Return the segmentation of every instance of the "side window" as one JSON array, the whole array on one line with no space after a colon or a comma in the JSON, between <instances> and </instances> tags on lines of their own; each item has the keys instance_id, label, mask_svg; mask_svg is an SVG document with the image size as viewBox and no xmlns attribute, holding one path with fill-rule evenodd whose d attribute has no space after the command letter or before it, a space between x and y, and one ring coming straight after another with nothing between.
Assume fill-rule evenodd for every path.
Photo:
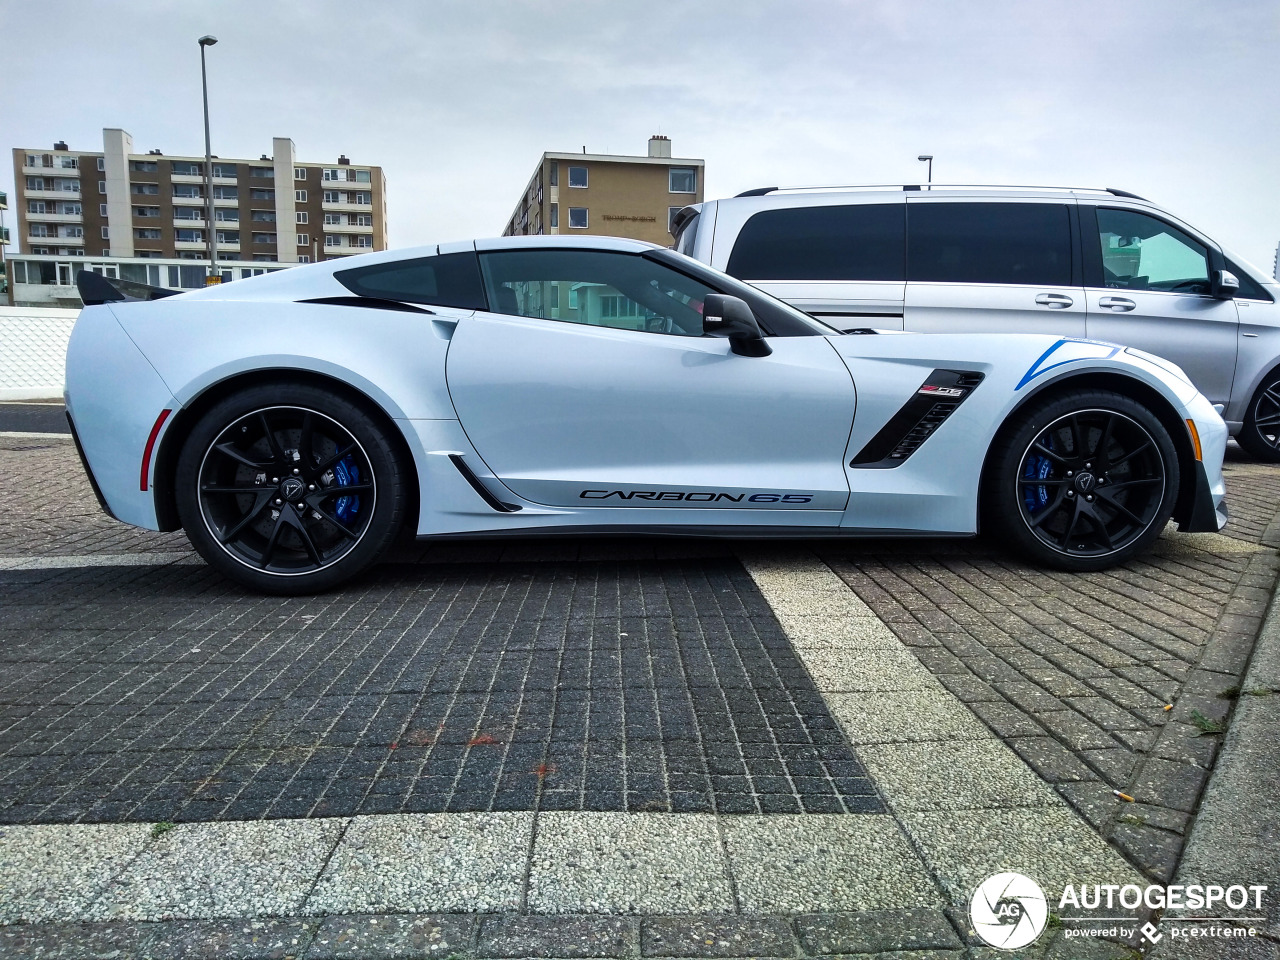
<instances>
[{"instance_id":1,"label":"side window","mask_svg":"<svg viewBox=\"0 0 1280 960\"><path fill-rule=\"evenodd\" d=\"M1207 248L1180 230L1148 215L1126 210L1097 208L1097 216L1103 271L1103 283L1106 287L1136 290L1169 291L1206 294L1210 292L1208 253Z\"/></svg>"},{"instance_id":2,"label":"side window","mask_svg":"<svg viewBox=\"0 0 1280 960\"><path fill-rule=\"evenodd\" d=\"M466 309L486 309L476 255L472 253L458 253L391 262L336 272L335 278L354 293L363 296Z\"/></svg>"},{"instance_id":3,"label":"side window","mask_svg":"<svg viewBox=\"0 0 1280 960\"><path fill-rule=\"evenodd\" d=\"M942 202L908 202L907 277L909 281L1068 286L1071 282L1071 236L1068 206L1062 204L1038 203Z\"/></svg>"},{"instance_id":4,"label":"side window","mask_svg":"<svg viewBox=\"0 0 1280 960\"><path fill-rule=\"evenodd\" d=\"M725 272L746 280L835 280L900 281L904 280L905 203L800 207L765 211L748 218L736 240Z\"/></svg>"},{"instance_id":5,"label":"side window","mask_svg":"<svg viewBox=\"0 0 1280 960\"><path fill-rule=\"evenodd\" d=\"M707 294L716 292L710 287L639 255L581 250L500 251L481 254L481 266L492 311L505 314L629 330L688 336L702 336L702 302Z\"/></svg>"}]
</instances>

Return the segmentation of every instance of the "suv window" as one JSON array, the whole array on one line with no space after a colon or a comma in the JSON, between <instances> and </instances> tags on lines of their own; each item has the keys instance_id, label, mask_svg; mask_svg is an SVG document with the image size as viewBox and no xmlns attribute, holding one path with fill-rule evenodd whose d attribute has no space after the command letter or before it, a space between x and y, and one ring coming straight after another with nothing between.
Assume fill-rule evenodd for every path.
<instances>
[{"instance_id":1,"label":"suv window","mask_svg":"<svg viewBox=\"0 0 1280 960\"><path fill-rule=\"evenodd\" d=\"M1071 236L1068 207L1063 204L1041 203L947 202L914 202L908 204L907 277L909 281L953 282L1066 286L1071 284Z\"/></svg>"},{"instance_id":2,"label":"suv window","mask_svg":"<svg viewBox=\"0 0 1280 960\"><path fill-rule=\"evenodd\" d=\"M905 203L886 204L853 204L768 210L754 215L745 223L736 240L725 272L747 280L834 280L903 281L905 274Z\"/></svg>"},{"instance_id":3,"label":"suv window","mask_svg":"<svg viewBox=\"0 0 1280 960\"><path fill-rule=\"evenodd\" d=\"M1096 210L1103 269L1103 286L1114 288L1206 294L1210 292L1208 249L1179 229L1148 215L1128 210L1099 208Z\"/></svg>"},{"instance_id":4,"label":"suv window","mask_svg":"<svg viewBox=\"0 0 1280 960\"><path fill-rule=\"evenodd\" d=\"M457 253L390 262L335 272L335 278L354 293L361 296L468 309L486 309L477 259L475 253Z\"/></svg>"},{"instance_id":5,"label":"suv window","mask_svg":"<svg viewBox=\"0 0 1280 960\"><path fill-rule=\"evenodd\" d=\"M566 322L686 336L702 336L702 302L714 289L653 261L637 255L584 250L501 251L482 254L480 260L492 312Z\"/></svg>"}]
</instances>

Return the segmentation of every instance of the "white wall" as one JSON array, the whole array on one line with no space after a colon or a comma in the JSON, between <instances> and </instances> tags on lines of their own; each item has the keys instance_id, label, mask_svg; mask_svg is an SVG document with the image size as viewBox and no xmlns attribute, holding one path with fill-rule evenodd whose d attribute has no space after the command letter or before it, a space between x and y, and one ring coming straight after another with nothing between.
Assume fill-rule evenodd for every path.
<instances>
[{"instance_id":1,"label":"white wall","mask_svg":"<svg viewBox=\"0 0 1280 960\"><path fill-rule=\"evenodd\" d=\"M71 330L79 311L53 308L28 308L0 306L0 400L61 399L64 387L66 352Z\"/></svg>"}]
</instances>

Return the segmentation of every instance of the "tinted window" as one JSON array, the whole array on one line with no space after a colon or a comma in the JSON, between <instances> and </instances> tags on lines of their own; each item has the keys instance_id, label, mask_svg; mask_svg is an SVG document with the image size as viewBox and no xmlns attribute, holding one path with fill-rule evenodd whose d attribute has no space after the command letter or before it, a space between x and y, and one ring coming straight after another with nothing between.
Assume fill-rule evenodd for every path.
<instances>
[{"instance_id":1,"label":"tinted window","mask_svg":"<svg viewBox=\"0 0 1280 960\"><path fill-rule=\"evenodd\" d=\"M480 256L492 312L622 329L699 337L703 332L701 309L704 297L715 289L641 256L597 251L552 249L548 250L492 252Z\"/></svg>"},{"instance_id":2,"label":"tinted window","mask_svg":"<svg viewBox=\"0 0 1280 960\"><path fill-rule=\"evenodd\" d=\"M908 204L908 280L917 281L1065 286L1071 283L1071 239L1068 208L1063 204L938 202Z\"/></svg>"},{"instance_id":3,"label":"tinted window","mask_svg":"<svg viewBox=\"0 0 1280 960\"><path fill-rule=\"evenodd\" d=\"M743 227L733 248L726 273L748 280L866 280L899 281L904 279L905 203L888 204L854 204L824 207L807 207L771 210L753 215Z\"/></svg>"},{"instance_id":4,"label":"tinted window","mask_svg":"<svg viewBox=\"0 0 1280 960\"><path fill-rule=\"evenodd\" d=\"M1236 298L1260 300L1274 302L1272 296L1263 286L1242 270L1233 262L1228 259L1225 263L1225 268L1236 276L1241 284Z\"/></svg>"},{"instance_id":5,"label":"tinted window","mask_svg":"<svg viewBox=\"0 0 1280 960\"><path fill-rule=\"evenodd\" d=\"M486 309L476 255L472 253L458 253L438 256L396 261L336 272L334 277L356 295L467 309Z\"/></svg>"},{"instance_id":6,"label":"tinted window","mask_svg":"<svg viewBox=\"0 0 1280 960\"><path fill-rule=\"evenodd\" d=\"M1180 230L1151 216L1126 210L1098 208L1097 215L1103 270L1103 282L1106 287L1136 290L1155 290L1205 294L1210 291L1207 248Z\"/></svg>"}]
</instances>

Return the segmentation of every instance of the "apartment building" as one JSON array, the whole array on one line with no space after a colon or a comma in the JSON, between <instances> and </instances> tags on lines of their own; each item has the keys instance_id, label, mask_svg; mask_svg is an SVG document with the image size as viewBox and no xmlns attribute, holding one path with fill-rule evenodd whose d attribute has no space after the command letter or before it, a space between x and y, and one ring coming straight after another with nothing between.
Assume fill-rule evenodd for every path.
<instances>
[{"instance_id":1,"label":"apartment building","mask_svg":"<svg viewBox=\"0 0 1280 960\"><path fill-rule=\"evenodd\" d=\"M606 235L632 238L669 246L671 217L686 205L703 201L704 160L672 158L670 138L656 135L649 140L647 156L544 152L502 235Z\"/></svg>"},{"instance_id":2,"label":"apartment building","mask_svg":"<svg viewBox=\"0 0 1280 960\"><path fill-rule=\"evenodd\" d=\"M208 188L204 157L168 156L158 150L136 153L131 136L124 129L106 128L101 151L77 151L60 141L52 149L14 148L18 244L21 253L65 257L207 260L209 231L214 230L218 261L303 263L386 248L386 183L381 167L353 164L343 155L333 165L298 161L291 138L273 138L272 154L255 159L212 159L213 224L208 223Z\"/></svg>"}]
</instances>

